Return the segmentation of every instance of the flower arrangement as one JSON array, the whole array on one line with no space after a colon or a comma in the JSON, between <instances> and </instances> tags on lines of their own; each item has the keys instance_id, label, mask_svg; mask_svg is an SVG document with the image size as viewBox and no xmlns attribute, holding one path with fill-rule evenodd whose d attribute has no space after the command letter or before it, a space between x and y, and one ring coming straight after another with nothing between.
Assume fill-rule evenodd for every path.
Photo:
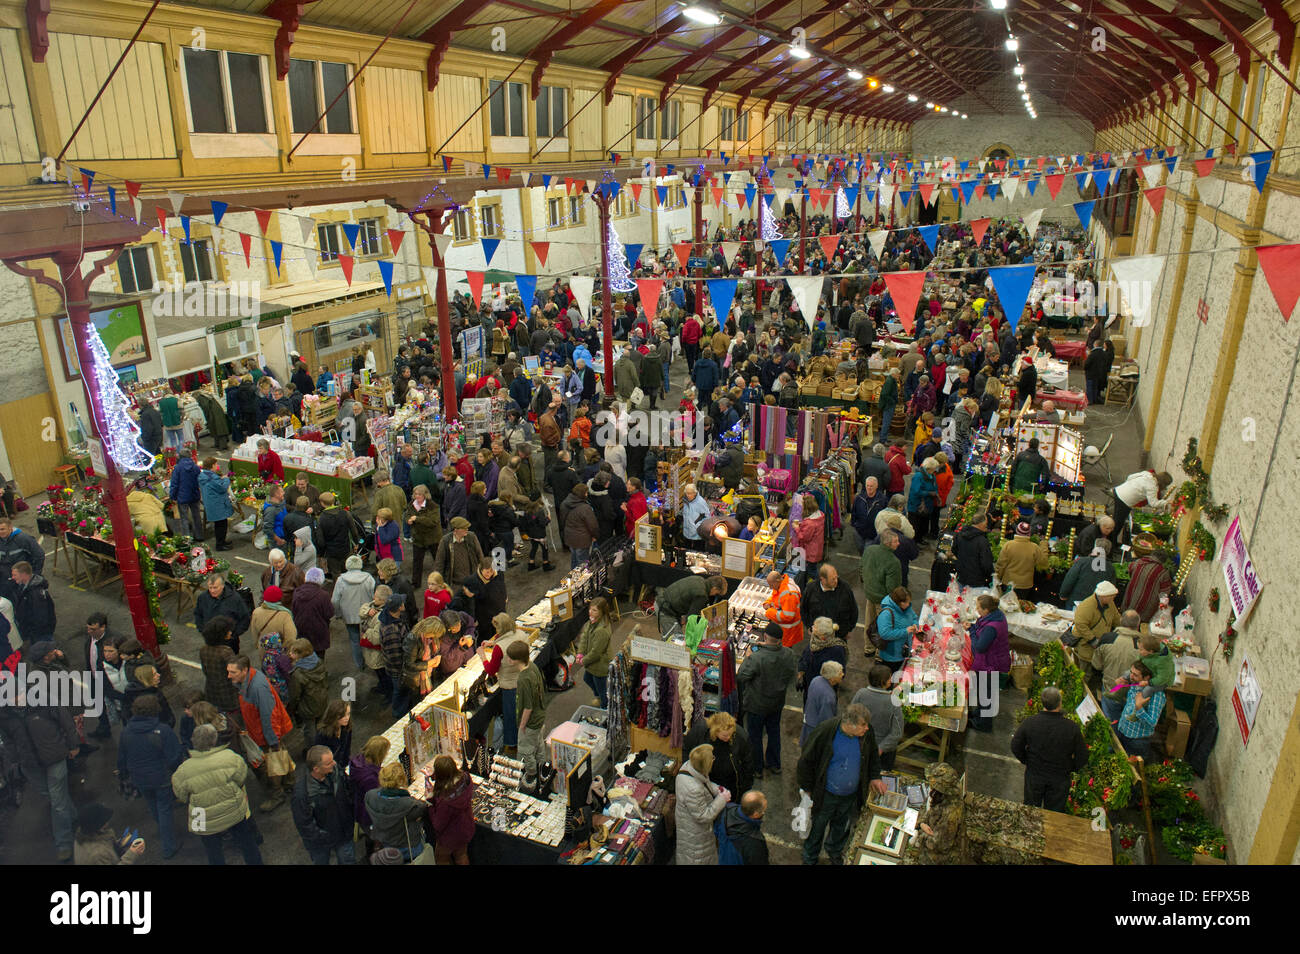
<instances>
[{"instance_id":1,"label":"flower arrangement","mask_svg":"<svg viewBox=\"0 0 1300 954\"><path fill-rule=\"evenodd\" d=\"M1160 763L1147 765L1146 772L1152 819L1161 829L1161 839L1171 856L1190 863L1197 853L1217 858L1227 857L1223 831L1207 818L1203 804L1191 787L1193 775L1190 765L1181 759L1167 759Z\"/></svg>"},{"instance_id":2,"label":"flower arrangement","mask_svg":"<svg viewBox=\"0 0 1300 954\"><path fill-rule=\"evenodd\" d=\"M1211 588L1208 595L1207 604L1211 612L1217 613L1220 607L1221 595L1217 586Z\"/></svg>"},{"instance_id":3,"label":"flower arrangement","mask_svg":"<svg viewBox=\"0 0 1300 954\"><path fill-rule=\"evenodd\" d=\"M1111 752L1094 760L1090 755L1089 766L1074 776L1068 801L1073 814L1089 816L1095 808L1117 809L1127 807L1132 795L1132 774L1126 757Z\"/></svg>"},{"instance_id":4,"label":"flower arrangement","mask_svg":"<svg viewBox=\"0 0 1300 954\"><path fill-rule=\"evenodd\" d=\"M1127 865L1134 864L1138 856L1138 847L1141 836L1136 826L1131 824L1120 824L1114 826L1112 830L1116 848L1115 857L1116 865Z\"/></svg>"},{"instance_id":5,"label":"flower arrangement","mask_svg":"<svg viewBox=\"0 0 1300 954\"><path fill-rule=\"evenodd\" d=\"M1193 525L1189 534L1189 540L1200 560L1205 561L1212 560L1216 552L1217 541L1214 535L1198 520Z\"/></svg>"}]
</instances>

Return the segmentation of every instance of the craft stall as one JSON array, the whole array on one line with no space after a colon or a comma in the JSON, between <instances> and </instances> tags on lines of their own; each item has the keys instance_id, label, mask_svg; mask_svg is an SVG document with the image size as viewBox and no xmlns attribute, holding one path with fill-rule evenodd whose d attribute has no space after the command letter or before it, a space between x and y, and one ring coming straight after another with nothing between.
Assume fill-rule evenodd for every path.
<instances>
[{"instance_id":1,"label":"craft stall","mask_svg":"<svg viewBox=\"0 0 1300 954\"><path fill-rule=\"evenodd\" d=\"M913 640L909 657L897 674L897 688L908 728L897 748L897 763L923 769L929 763L912 753L914 749L933 753L938 761L945 761L952 735L964 733L967 728L969 673L973 657L967 628L977 615L973 599L962 595L953 583L945 593L928 594L918 618L919 632Z\"/></svg>"},{"instance_id":2,"label":"craft stall","mask_svg":"<svg viewBox=\"0 0 1300 954\"><path fill-rule=\"evenodd\" d=\"M309 482L320 490L333 492L341 505L348 508L352 505L354 485L360 486L364 495L363 479L373 472L375 465L372 457L353 457L351 441L340 444L326 444L315 441L281 437L252 435L231 452L230 471L235 475L257 475L258 440L268 440L271 449L279 455L284 470L286 483L292 483L300 472L307 474Z\"/></svg>"}]
</instances>

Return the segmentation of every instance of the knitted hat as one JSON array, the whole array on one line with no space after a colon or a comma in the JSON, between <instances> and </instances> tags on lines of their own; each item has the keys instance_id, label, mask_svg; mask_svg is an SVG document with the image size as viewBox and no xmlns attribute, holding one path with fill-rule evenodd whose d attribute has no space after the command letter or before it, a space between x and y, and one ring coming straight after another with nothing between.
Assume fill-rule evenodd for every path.
<instances>
[{"instance_id":1,"label":"knitted hat","mask_svg":"<svg viewBox=\"0 0 1300 954\"><path fill-rule=\"evenodd\" d=\"M325 578L325 573L320 567L312 567L305 575L306 582L320 584L324 582Z\"/></svg>"},{"instance_id":2,"label":"knitted hat","mask_svg":"<svg viewBox=\"0 0 1300 954\"><path fill-rule=\"evenodd\" d=\"M388 599L385 608L388 613L393 614L403 609L405 605L405 597L400 593L394 592Z\"/></svg>"},{"instance_id":3,"label":"knitted hat","mask_svg":"<svg viewBox=\"0 0 1300 954\"><path fill-rule=\"evenodd\" d=\"M450 525L450 529L455 530L459 529L468 530L471 526L469 521L465 517L458 516L451 518Z\"/></svg>"},{"instance_id":4,"label":"knitted hat","mask_svg":"<svg viewBox=\"0 0 1300 954\"><path fill-rule=\"evenodd\" d=\"M363 559L358 554L353 554L346 559L345 564L346 570L361 570L364 565Z\"/></svg>"},{"instance_id":5,"label":"knitted hat","mask_svg":"<svg viewBox=\"0 0 1300 954\"><path fill-rule=\"evenodd\" d=\"M283 597L283 591L278 587L273 585L265 588L262 595L264 602L270 602L279 603Z\"/></svg>"},{"instance_id":6,"label":"knitted hat","mask_svg":"<svg viewBox=\"0 0 1300 954\"><path fill-rule=\"evenodd\" d=\"M1118 590L1116 586L1108 581L1104 580L1098 583L1094 591L1095 595L1102 597L1112 597L1118 595Z\"/></svg>"},{"instance_id":7,"label":"knitted hat","mask_svg":"<svg viewBox=\"0 0 1300 954\"><path fill-rule=\"evenodd\" d=\"M370 856L370 865L401 865L405 863L403 859L401 851L397 848L389 846L379 849Z\"/></svg>"},{"instance_id":8,"label":"knitted hat","mask_svg":"<svg viewBox=\"0 0 1300 954\"><path fill-rule=\"evenodd\" d=\"M92 802L84 805L77 811L77 826L83 832L89 834L97 833L107 825L112 816L112 810L99 802Z\"/></svg>"},{"instance_id":9,"label":"knitted hat","mask_svg":"<svg viewBox=\"0 0 1300 954\"><path fill-rule=\"evenodd\" d=\"M1015 528L1015 535L1018 536L1028 537L1032 534L1032 529L1030 525L1027 521L1020 521Z\"/></svg>"}]
</instances>

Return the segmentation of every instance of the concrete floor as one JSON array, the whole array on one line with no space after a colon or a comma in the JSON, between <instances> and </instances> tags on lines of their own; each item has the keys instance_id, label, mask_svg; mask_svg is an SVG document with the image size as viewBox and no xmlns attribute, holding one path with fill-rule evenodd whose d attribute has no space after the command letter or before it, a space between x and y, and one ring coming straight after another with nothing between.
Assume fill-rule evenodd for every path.
<instances>
[{"instance_id":1,"label":"concrete floor","mask_svg":"<svg viewBox=\"0 0 1300 954\"><path fill-rule=\"evenodd\" d=\"M1015 711L1023 702L1023 694L1013 689L1006 693L992 734L969 733L950 751L949 762L966 772L970 789L1018 801L1022 789L1023 769L1008 752ZM802 715L800 693L791 689L783 719L782 774L769 774L757 785L770 799L765 829L773 863L798 864L800 841L790 828L790 810L799 802L795 772ZM113 827L137 827L150 846L141 863L162 864L156 826L141 801L122 802L113 772L116 758L116 730L113 742L85 758L82 770L73 772L70 784L75 804L99 800L114 810ZM108 613L112 629L120 632L132 629L117 586L93 593L72 585L46 563L59 621L59 644L73 661L81 658L86 615L98 609ZM48 808L30 789L19 809L0 808L0 864L47 864L55 862ZM1099 447L1114 433L1108 456L1115 481L1137 469L1142 440L1137 420L1125 408L1104 406L1090 409L1086 441ZM174 618L175 601L168 599L163 609L172 625L173 638L167 648L178 683L167 691L178 714L176 699L182 689L203 685L197 663L200 638L192 623ZM265 841L262 850L266 863L303 864L309 863L286 805L269 814L256 813ZM392 723L388 705L368 691L372 681L365 677L354 710L354 750ZM562 573L529 572L522 565L507 570L510 611L519 612L531 605ZM863 656L860 628L850 638L849 666L839 690L842 707L865 682L870 662ZM592 702L590 690L582 683L554 698L548 710L547 730L566 720L577 707ZM847 528L844 537L828 548L828 556L845 578L857 585L860 555ZM344 628L336 621L333 644L325 660L337 689L339 679L353 671ZM239 537L230 562L247 575L264 567L265 551L254 550L248 537ZM197 840L183 835L183 813L179 807L174 817L182 850L171 863L203 864L206 858ZM915 599L924 595L934 550L926 547L912 567L909 584ZM624 600L622 620L615 626L614 643L619 647L642 614ZM1110 488L1101 475L1088 488L1088 499L1107 500ZM36 498L16 522L25 531L34 534ZM672 368L672 391L679 392L686 378L685 362L678 361ZM1071 387L1082 391L1082 374L1076 369L1071 371ZM250 800L261 801L256 782L250 782ZM240 863L234 849L227 851L228 863ZM557 568L567 562L567 553L556 557Z\"/></svg>"}]
</instances>

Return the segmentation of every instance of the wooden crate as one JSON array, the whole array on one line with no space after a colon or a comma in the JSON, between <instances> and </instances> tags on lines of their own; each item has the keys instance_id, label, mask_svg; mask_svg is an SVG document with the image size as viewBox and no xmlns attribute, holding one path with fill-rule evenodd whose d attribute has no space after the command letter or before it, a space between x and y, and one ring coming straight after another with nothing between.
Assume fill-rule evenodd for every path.
<instances>
[{"instance_id":1,"label":"wooden crate","mask_svg":"<svg viewBox=\"0 0 1300 954\"><path fill-rule=\"evenodd\" d=\"M662 737L650 730L633 725L629 727L629 748L631 752L638 752L642 750L655 751L681 762L681 749L671 745L670 738Z\"/></svg>"}]
</instances>

